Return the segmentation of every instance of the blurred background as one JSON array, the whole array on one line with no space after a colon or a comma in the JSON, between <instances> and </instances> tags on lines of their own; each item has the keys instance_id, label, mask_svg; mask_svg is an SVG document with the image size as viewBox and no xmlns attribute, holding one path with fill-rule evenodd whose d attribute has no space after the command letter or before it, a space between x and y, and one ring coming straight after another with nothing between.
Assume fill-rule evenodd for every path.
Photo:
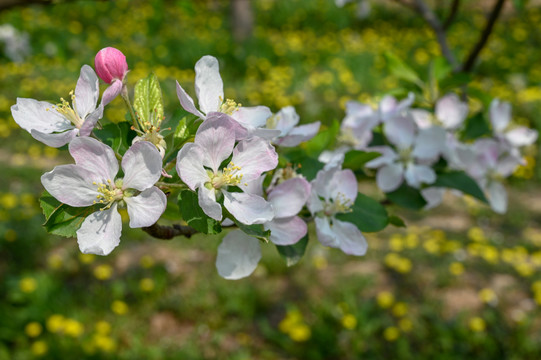
<instances>
[{"instance_id":1,"label":"blurred background","mask_svg":"<svg viewBox=\"0 0 541 360\"><path fill-rule=\"evenodd\" d=\"M82 64L92 64L97 50L110 45L125 53L130 69L128 80L130 86L153 70L161 81L168 119L181 112L175 91L175 79L193 95L194 63L204 54L218 57L227 97L246 105L267 105L275 112L285 105L295 105L302 122L321 121L325 126L344 117L344 105L349 99L374 104L386 93L402 94L400 81L390 73L384 54L391 51L425 77L432 61L442 55L434 34L421 17L397 1L350 2L329 0L222 0L0 1L0 359L413 359L537 359L541 353L541 221L540 167L536 165L538 147L529 148L526 165L519 168L508 184L510 207L507 215L497 215L470 198L452 198L438 209L419 213L396 208L391 211L405 218L409 227L368 235L369 253L360 259L320 246L312 231L307 253L298 265L288 269L272 245L264 248L263 260L252 276L236 282L221 279L213 266L221 236L199 236L160 241L125 226L120 246L108 258L80 254L76 240L48 235L41 226L44 220L37 200L43 190L39 176L59 164L71 162L65 151L47 147L34 140L12 120L10 108L19 96L57 103L74 89ZM470 91L512 102L514 121L541 129L541 9L537 2L508 1L470 78ZM449 44L459 59L464 58L479 35L494 1L464 1L448 33ZM118 98L106 108L105 117L113 121L123 121L125 109ZM436 13L445 16L452 1L437 1ZM360 185L365 193L377 191L370 183Z\"/></svg>"}]
</instances>

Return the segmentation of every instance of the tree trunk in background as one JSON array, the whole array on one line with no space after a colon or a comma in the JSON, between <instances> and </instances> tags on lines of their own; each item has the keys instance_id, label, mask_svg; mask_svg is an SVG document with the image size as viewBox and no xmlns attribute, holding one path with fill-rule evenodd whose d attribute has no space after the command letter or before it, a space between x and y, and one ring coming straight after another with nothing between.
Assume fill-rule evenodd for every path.
<instances>
[{"instance_id":1,"label":"tree trunk in background","mask_svg":"<svg viewBox=\"0 0 541 360\"><path fill-rule=\"evenodd\" d=\"M251 0L231 0L231 22L233 34L235 41L240 42L244 41L252 35L254 24L254 16L252 7Z\"/></svg>"}]
</instances>

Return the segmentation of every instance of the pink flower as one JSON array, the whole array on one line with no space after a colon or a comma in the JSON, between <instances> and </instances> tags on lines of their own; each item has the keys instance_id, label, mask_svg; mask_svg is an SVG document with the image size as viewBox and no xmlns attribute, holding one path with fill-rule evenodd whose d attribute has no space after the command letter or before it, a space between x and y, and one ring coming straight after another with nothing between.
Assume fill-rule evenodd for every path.
<instances>
[{"instance_id":1,"label":"pink flower","mask_svg":"<svg viewBox=\"0 0 541 360\"><path fill-rule=\"evenodd\" d=\"M124 79L128 71L128 67L125 56L122 52L115 48L107 47L97 52L95 59L95 66L96 72L101 79L110 85L105 91L102 98L102 102L104 106L114 99L117 96L121 93Z\"/></svg>"}]
</instances>

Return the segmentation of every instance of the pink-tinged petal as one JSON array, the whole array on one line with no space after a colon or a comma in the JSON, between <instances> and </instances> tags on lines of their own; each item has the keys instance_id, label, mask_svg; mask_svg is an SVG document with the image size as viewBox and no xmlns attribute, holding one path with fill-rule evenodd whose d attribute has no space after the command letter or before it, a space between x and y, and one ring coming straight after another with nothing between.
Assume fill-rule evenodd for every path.
<instances>
[{"instance_id":1,"label":"pink-tinged petal","mask_svg":"<svg viewBox=\"0 0 541 360\"><path fill-rule=\"evenodd\" d=\"M436 175L434 171L431 167L424 165L409 164L406 168L404 175L405 179L409 185L415 188L419 188L422 183L429 184L436 182Z\"/></svg>"},{"instance_id":2,"label":"pink-tinged petal","mask_svg":"<svg viewBox=\"0 0 541 360\"><path fill-rule=\"evenodd\" d=\"M216 267L219 275L226 279L233 280L237 280L249 276L256 268L261 258L261 249L259 240L244 233L240 230L234 230L227 234L218 248L218 252L216 262Z\"/></svg>"},{"instance_id":3,"label":"pink-tinged petal","mask_svg":"<svg viewBox=\"0 0 541 360\"><path fill-rule=\"evenodd\" d=\"M17 98L17 103L11 107L11 113L16 123L22 128L30 133L33 129L43 133L62 132L66 130L73 129L73 124L55 110L53 109L53 105L47 102L24 98Z\"/></svg>"},{"instance_id":4,"label":"pink-tinged petal","mask_svg":"<svg viewBox=\"0 0 541 360\"><path fill-rule=\"evenodd\" d=\"M511 106L509 102L502 102L498 99L493 99L490 105L489 111L490 115L490 119L493 129L495 133L502 133L509 124L511 120Z\"/></svg>"},{"instance_id":5,"label":"pink-tinged petal","mask_svg":"<svg viewBox=\"0 0 541 360\"><path fill-rule=\"evenodd\" d=\"M71 128L73 129L64 132L58 133L44 133L37 130L33 130L30 132L33 138L43 143L48 146L55 147L60 147L65 145L73 139L79 134L79 130L75 128Z\"/></svg>"},{"instance_id":6,"label":"pink-tinged petal","mask_svg":"<svg viewBox=\"0 0 541 360\"><path fill-rule=\"evenodd\" d=\"M344 222L334 219L333 222L332 229L337 239L339 244L339 248L345 253L351 255L360 256L365 255L368 245L363 235L359 229L354 225L348 222Z\"/></svg>"},{"instance_id":7,"label":"pink-tinged petal","mask_svg":"<svg viewBox=\"0 0 541 360\"><path fill-rule=\"evenodd\" d=\"M249 182L246 182L247 185L242 185L244 184L239 185L244 192L251 194L257 195L263 197L263 182L266 176L266 173L258 178Z\"/></svg>"},{"instance_id":8,"label":"pink-tinged petal","mask_svg":"<svg viewBox=\"0 0 541 360\"><path fill-rule=\"evenodd\" d=\"M124 173L123 189L133 188L142 191L147 189L154 185L161 176L162 164L162 157L154 144L146 141L139 141L134 144L128 149L123 157L121 165Z\"/></svg>"},{"instance_id":9,"label":"pink-tinged petal","mask_svg":"<svg viewBox=\"0 0 541 360\"><path fill-rule=\"evenodd\" d=\"M270 141L274 139L280 135L280 130L261 128L256 128L254 129L248 130L247 135L249 135L245 137L257 137Z\"/></svg>"},{"instance_id":10,"label":"pink-tinged petal","mask_svg":"<svg viewBox=\"0 0 541 360\"><path fill-rule=\"evenodd\" d=\"M333 230L331 229L330 222L329 218L325 217L315 217L314 220L316 227L316 232L318 240L325 246L335 248L339 248L339 242L335 235Z\"/></svg>"},{"instance_id":11,"label":"pink-tinged petal","mask_svg":"<svg viewBox=\"0 0 541 360\"><path fill-rule=\"evenodd\" d=\"M113 184L119 168L117 159L113 150L108 146L95 139L88 137L79 137L70 142L69 147L69 151L78 166L85 168L93 174L91 181L95 181L99 183L106 183L109 179Z\"/></svg>"},{"instance_id":12,"label":"pink-tinged petal","mask_svg":"<svg viewBox=\"0 0 541 360\"><path fill-rule=\"evenodd\" d=\"M316 191L314 186L314 182L312 182L312 187L311 191L310 196L307 202L307 206L312 215L316 214L324 209L323 203L319 197Z\"/></svg>"},{"instance_id":13,"label":"pink-tinged petal","mask_svg":"<svg viewBox=\"0 0 541 360\"><path fill-rule=\"evenodd\" d=\"M502 183L496 181L492 181L488 186L488 197L489 203L492 209L497 213L502 214L506 213L507 209L507 193L505 188Z\"/></svg>"},{"instance_id":14,"label":"pink-tinged petal","mask_svg":"<svg viewBox=\"0 0 541 360\"><path fill-rule=\"evenodd\" d=\"M318 161L328 165L330 167L340 167L343 162L345 158L345 153L351 150L351 147L343 145L331 151L327 150L323 151L318 157Z\"/></svg>"},{"instance_id":15,"label":"pink-tinged petal","mask_svg":"<svg viewBox=\"0 0 541 360\"><path fill-rule=\"evenodd\" d=\"M115 247L119 245L122 227L122 220L117 208L116 202L109 209L101 211L97 211L89 215L83 222L77 233L77 239L81 252L87 254L103 255L108 255Z\"/></svg>"},{"instance_id":16,"label":"pink-tinged petal","mask_svg":"<svg viewBox=\"0 0 541 360\"><path fill-rule=\"evenodd\" d=\"M214 57L208 55L203 57L195 64L195 71L196 75L195 82L195 88L197 97L199 101L199 106L203 113L208 114L211 112L219 111L222 103L224 101L223 84L219 71L219 65L217 59Z\"/></svg>"},{"instance_id":17,"label":"pink-tinged petal","mask_svg":"<svg viewBox=\"0 0 541 360\"><path fill-rule=\"evenodd\" d=\"M223 125L234 130L235 136L236 141L239 141L248 137L249 131L236 121L230 116L224 113L218 112L211 112L207 114L207 120L218 120L223 123Z\"/></svg>"},{"instance_id":18,"label":"pink-tinged petal","mask_svg":"<svg viewBox=\"0 0 541 360\"><path fill-rule=\"evenodd\" d=\"M318 133L320 126L320 122L315 122L313 123L299 126L292 129L286 136L276 139L275 142L277 145L285 147L294 147L298 145L302 142L307 141L311 139Z\"/></svg>"},{"instance_id":19,"label":"pink-tinged petal","mask_svg":"<svg viewBox=\"0 0 541 360\"><path fill-rule=\"evenodd\" d=\"M446 151L447 133L441 126L433 126L432 127L423 129L420 130L415 142L414 148L412 154L415 158L424 161L436 161L440 155Z\"/></svg>"},{"instance_id":20,"label":"pink-tinged petal","mask_svg":"<svg viewBox=\"0 0 541 360\"><path fill-rule=\"evenodd\" d=\"M435 114L437 118L441 121L446 129L456 129L460 127L466 118L468 114L469 108L467 103L461 101L457 95L453 93L449 93L437 101L435 107Z\"/></svg>"},{"instance_id":21,"label":"pink-tinged petal","mask_svg":"<svg viewBox=\"0 0 541 360\"><path fill-rule=\"evenodd\" d=\"M510 176L516 169L521 163L521 158L510 155L499 159L495 169L498 174L504 178L506 178Z\"/></svg>"},{"instance_id":22,"label":"pink-tinged petal","mask_svg":"<svg viewBox=\"0 0 541 360\"><path fill-rule=\"evenodd\" d=\"M380 113L380 116L386 121L385 115L394 113L396 109L398 102L395 97L394 97L390 95L385 95L381 100L379 104L379 108L378 109Z\"/></svg>"},{"instance_id":23,"label":"pink-tinged petal","mask_svg":"<svg viewBox=\"0 0 541 360\"><path fill-rule=\"evenodd\" d=\"M501 152L501 144L500 144L492 139L479 139L474 143L473 147L478 161L482 167L487 168L496 168L498 159Z\"/></svg>"},{"instance_id":24,"label":"pink-tinged petal","mask_svg":"<svg viewBox=\"0 0 541 360\"><path fill-rule=\"evenodd\" d=\"M322 197L327 201L336 199L342 196L354 202L357 196L358 190L358 184L354 173L349 169L341 170L337 167L333 168L330 168L319 171L313 184L314 187L318 195Z\"/></svg>"},{"instance_id":25,"label":"pink-tinged petal","mask_svg":"<svg viewBox=\"0 0 541 360\"><path fill-rule=\"evenodd\" d=\"M205 115L204 115L195 107L193 99L192 99L180 85L177 80L176 82L176 89L177 95L181 105L184 109L185 110L193 114L202 119L205 119Z\"/></svg>"},{"instance_id":26,"label":"pink-tinged petal","mask_svg":"<svg viewBox=\"0 0 541 360\"><path fill-rule=\"evenodd\" d=\"M61 202L70 206L81 207L91 206L97 198L97 185L92 185L92 178L94 175L88 170L76 165L61 165L56 167L51 171L46 173L41 176L41 181L45 189L54 197Z\"/></svg>"},{"instance_id":27,"label":"pink-tinged petal","mask_svg":"<svg viewBox=\"0 0 541 360\"><path fill-rule=\"evenodd\" d=\"M297 177L285 181L276 186L269 194L267 198L272 205L275 211L275 218L283 218L297 215L305 205L310 195L311 187L309 183L303 178Z\"/></svg>"},{"instance_id":28,"label":"pink-tinged petal","mask_svg":"<svg viewBox=\"0 0 541 360\"><path fill-rule=\"evenodd\" d=\"M81 136L89 136L94 128L99 119L103 118L103 106L104 105L100 104L97 109L96 109L87 116L82 125L80 129L79 134Z\"/></svg>"},{"instance_id":29,"label":"pink-tinged petal","mask_svg":"<svg viewBox=\"0 0 541 360\"><path fill-rule=\"evenodd\" d=\"M300 119L299 115L296 112L294 106L288 106L283 108L277 113L274 116L267 126L269 128L280 130L282 136L288 134L298 123Z\"/></svg>"},{"instance_id":30,"label":"pink-tinged petal","mask_svg":"<svg viewBox=\"0 0 541 360\"><path fill-rule=\"evenodd\" d=\"M83 119L90 113L96 109L99 96L99 81L97 75L91 67L87 65L83 65L81 69L79 78L75 90L75 97L74 102L76 110L80 118Z\"/></svg>"},{"instance_id":31,"label":"pink-tinged petal","mask_svg":"<svg viewBox=\"0 0 541 360\"><path fill-rule=\"evenodd\" d=\"M375 147L371 147L366 149L367 151L374 152L378 152L383 155L370 161L365 164L365 167L370 168L378 168L387 165L391 164L398 159L397 153L391 148L387 146L379 146Z\"/></svg>"},{"instance_id":32,"label":"pink-tinged petal","mask_svg":"<svg viewBox=\"0 0 541 360\"><path fill-rule=\"evenodd\" d=\"M127 205L127 209L130 220L129 226L132 228L137 228L150 226L157 222L165 210L167 203L167 199L164 193L155 186L145 190L135 197L123 197Z\"/></svg>"},{"instance_id":33,"label":"pink-tinged petal","mask_svg":"<svg viewBox=\"0 0 541 360\"><path fill-rule=\"evenodd\" d=\"M383 98L380 103L379 108L379 113L382 121L385 122L392 119L397 116L399 116L405 112L413 103L415 99L414 94L410 92L407 98L402 100L399 102L393 97L388 95Z\"/></svg>"},{"instance_id":34,"label":"pink-tinged petal","mask_svg":"<svg viewBox=\"0 0 541 360\"><path fill-rule=\"evenodd\" d=\"M423 209L428 210L436 207L440 205L443 201L443 197L445 192L445 188L434 187L431 187L423 189L420 192L423 197L426 201L427 203Z\"/></svg>"},{"instance_id":35,"label":"pink-tinged petal","mask_svg":"<svg viewBox=\"0 0 541 360\"><path fill-rule=\"evenodd\" d=\"M242 180L247 182L256 179L264 172L276 168L278 161L278 156L273 146L263 139L253 138L239 142L233 151L233 156L231 162L241 169L234 173L243 175Z\"/></svg>"},{"instance_id":36,"label":"pink-tinged petal","mask_svg":"<svg viewBox=\"0 0 541 360\"><path fill-rule=\"evenodd\" d=\"M102 106L106 106L108 104L119 95L121 94L123 86L124 86L121 80L114 80L110 86L105 90L102 96L101 104Z\"/></svg>"},{"instance_id":37,"label":"pink-tinged petal","mask_svg":"<svg viewBox=\"0 0 541 360\"><path fill-rule=\"evenodd\" d=\"M505 133L505 137L509 142L513 146L518 147L527 146L532 144L536 141L538 137L538 133L536 130L530 129L526 127L518 127Z\"/></svg>"},{"instance_id":38,"label":"pink-tinged petal","mask_svg":"<svg viewBox=\"0 0 541 360\"><path fill-rule=\"evenodd\" d=\"M346 116L343 121L343 124L347 126L354 126L360 121L366 121L369 119L375 118L377 124L377 114L372 107L368 105L362 104L356 101L348 101L346 104Z\"/></svg>"},{"instance_id":39,"label":"pink-tinged petal","mask_svg":"<svg viewBox=\"0 0 541 360\"><path fill-rule=\"evenodd\" d=\"M384 192L391 192L397 189L402 184L404 175L404 166L400 163L394 163L383 166L379 169L376 175L376 182L379 188Z\"/></svg>"},{"instance_id":40,"label":"pink-tinged petal","mask_svg":"<svg viewBox=\"0 0 541 360\"><path fill-rule=\"evenodd\" d=\"M98 76L105 82L109 84L116 79L123 80L128 70L128 66L125 55L118 49L111 47L102 48L96 55L95 60L95 66Z\"/></svg>"},{"instance_id":41,"label":"pink-tinged petal","mask_svg":"<svg viewBox=\"0 0 541 360\"><path fill-rule=\"evenodd\" d=\"M244 193L231 193L223 190L224 198L224 205L229 212L240 222L247 225L258 224L262 224L271 221L274 217L274 211L272 205L263 198L256 195Z\"/></svg>"},{"instance_id":42,"label":"pink-tinged petal","mask_svg":"<svg viewBox=\"0 0 541 360\"><path fill-rule=\"evenodd\" d=\"M406 149L412 146L415 136L416 126L411 116L398 116L388 120L385 124L384 129L385 135L389 141L400 149Z\"/></svg>"},{"instance_id":43,"label":"pink-tinged petal","mask_svg":"<svg viewBox=\"0 0 541 360\"><path fill-rule=\"evenodd\" d=\"M241 107L230 116L246 128L256 128L265 126L268 118L272 116L272 113L268 107L264 106L258 106L254 107Z\"/></svg>"},{"instance_id":44,"label":"pink-tinged petal","mask_svg":"<svg viewBox=\"0 0 541 360\"><path fill-rule=\"evenodd\" d=\"M200 126L196 134L194 142L203 150L203 158L199 160L205 166L212 169L215 174L218 170L221 163L231 155L235 142L235 132L231 125L231 123L235 121L220 117L209 116Z\"/></svg>"},{"instance_id":45,"label":"pink-tinged petal","mask_svg":"<svg viewBox=\"0 0 541 360\"><path fill-rule=\"evenodd\" d=\"M199 187L198 196L198 200L199 204L206 215L218 221L222 221L222 208L220 204L216 200L216 191L212 188L210 189L205 186Z\"/></svg>"},{"instance_id":46,"label":"pink-tinged petal","mask_svg":"<svg viewBox=\"0 0 541 360\"><path fill-rule=\"evenodd\" d=\"M203 166L204 150L196 144L192 143L189 143L184 145L177 155L177 159L176 170L182 180L193 190L203 185L210 180L209 176L206 170Z\"/></svg>"},{"instance_id":47,"label":"pink-tinged petal","mask_svg":"<svg viewBox=\"0 0 541 360\"><path fill-rule=\"evenodd\" d=\"M410 113L414 120L417 126L421 129L428 128L432 126L432 123L431 118L432 114L428 111L420 109L412 109L411 108Z\"/></svg>"},{"instance_id":48,"label":"pink-tinged petal","mask_svg":"<svg viewBox=\"0 0 541 360\"><path fill-rule=\"evenodd\" d=\"M264 224L264 228L271 231L270 239L274 244L284 246L295 244L307 234L307 224L299 217L294 215L294 217L275 219Z\"/></svg>"}]
</instances>

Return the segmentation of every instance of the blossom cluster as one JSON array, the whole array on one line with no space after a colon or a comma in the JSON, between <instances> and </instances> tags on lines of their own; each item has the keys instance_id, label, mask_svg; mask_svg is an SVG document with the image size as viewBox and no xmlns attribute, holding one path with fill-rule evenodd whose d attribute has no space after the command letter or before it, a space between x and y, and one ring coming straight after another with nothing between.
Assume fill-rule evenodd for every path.
<instances>
[{"instance_id":1,"label":"blossom cluster","mask_svg":"<svg viewBox=\"0 0 541 360\"><path fill-rule=\"evenodd\" d=\"M439 176L435 168L443 159L448 169L463 172L476 181L488 194L491 205L496 212L506 211L505 191L499 180L509 175L522 160L520 148L535 141L538 133L523 127L510 128L510 105L495 100L491 106L490 115L495 135L467 143L461 140L461 132L469 107L454 94L446 95L437 102L434 114L426 109L412 108L416 98L412 94L400 102L390 95L383 98L377 109L357 102L348 102L335 150L324 150L319 157L321 163L310 176L288 161L288 154L303 150L299 145L314 138L320 130L320 122L299 125L300 119L293 107L287 106L274 113L266 106L246 107L225 96L217 58L204 55L195 65L195 93L198 104L177 81L176 88L179 104L187 115L175 124L176 130L172 134L161 127L165 117L161 89L154 75L136 83L133 102L125 81L129 70L125 55L115 48L104 48L95 56L95 69L88 65L83 66L70 102L61 98L58 104L20 97L11 109L14 120L38 141L53 147L67 147L75 163L56 167L42 176L41 181L47 193L59 202L54 210L43 209L48 221L54 222L52 213L80 208L73 222L54 224L65 228L61 235L76 235L82 253L106 255L119 245L122 227L122 211L126 210L131 228L143 228L150 233L164 213L174 191L178 192L180 213L176 215L196 231L211 235L220 232L223 227L236 227L226 234L218 249L216 264L219 274L228 279L237 279L250 275L255 269L261 257L261 246L269 242L277 246L279 252L292 253L293 264L304 251L308 237L308 223L313 221L318 240L324 245L342 250L346 254L360 256L367 252L367 243L361 231L380 231L390 222L385 208L376 200L359 193L356 172L343 166L349 150L377 154L364 164L364 169L376 169L376 183L383 192L391 193L404 186L417 189L431 208L439 202L444 187L436 183ZM104 114L105 107L119 95L126 104L131 122L126 132L119 131L113 138L102 136L105 127L124 122L115 118L108 126ZM109 85L100 98L99 79Z\"/></svg>"}]
</instances>

